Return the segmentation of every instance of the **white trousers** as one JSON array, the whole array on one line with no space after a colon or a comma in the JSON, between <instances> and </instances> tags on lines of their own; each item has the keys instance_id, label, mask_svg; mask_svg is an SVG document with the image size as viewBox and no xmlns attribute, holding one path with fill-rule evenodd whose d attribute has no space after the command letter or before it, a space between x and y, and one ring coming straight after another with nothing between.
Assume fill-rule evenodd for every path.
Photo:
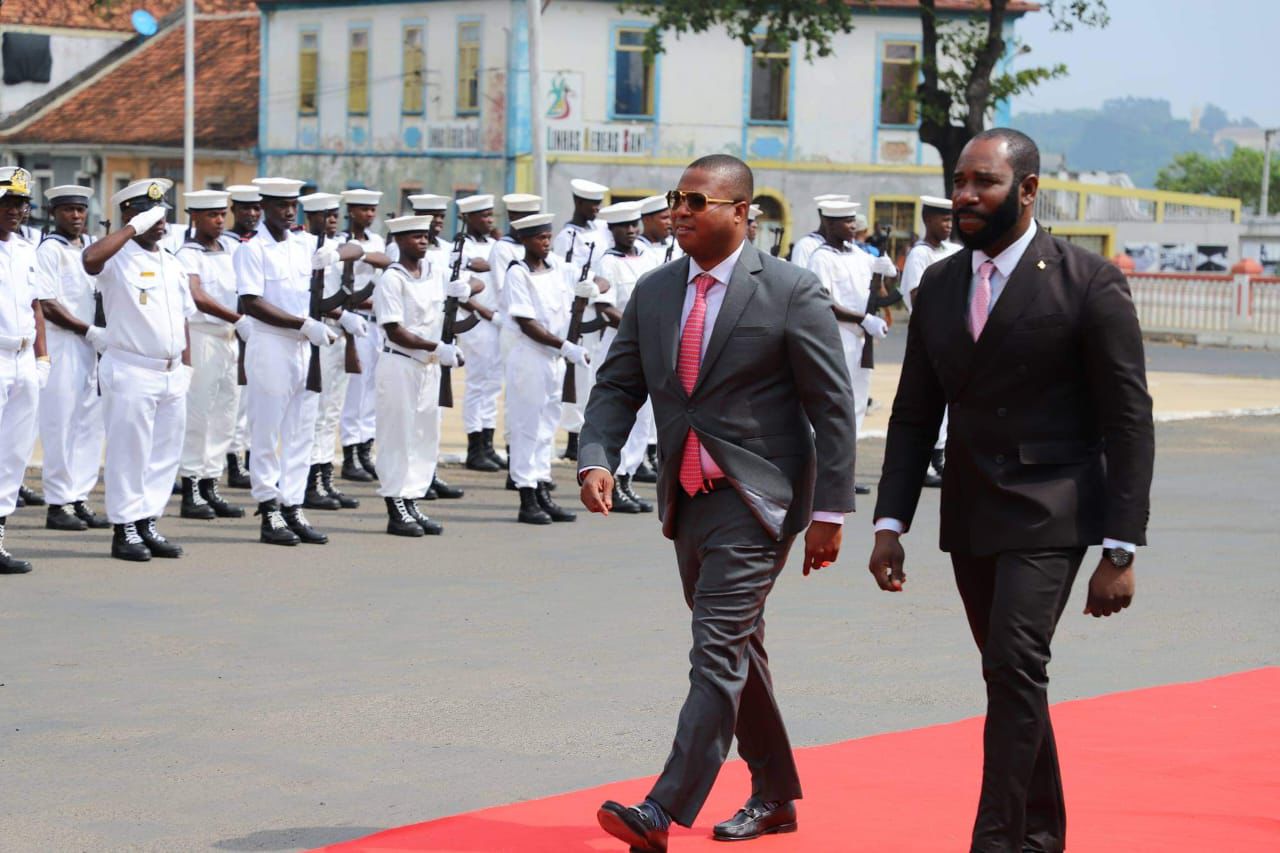
<instances>
[{"instance_id":1,"label":"white trousers","mask_svg":"<svg viewBox=\"0 0 1280 853\"><path fill-rule=\"evenodd\" d=\"M506 375L507 422L510 433L509 473L518 488L536 488L539 480L551 480L551 461L557 426L561 415L561 396L566 362L559 354L539 345L521 343L512 349L507 360Z\"/></svg>"},{"instance_id":2,"label":"white trousers","mask_svg":"<svg viewBox=\"0 0 1280 853\"><path fill-rule=\"evenodd\" d=\"M15 509L18 492L23 480L27 463L32 453L36 432L39 389L33 350L29 347L21 353L0 349L0 519L9 516Z\"/></svg>"},{"instance_id":3,"label":"white trousers","mask_svg":"<svg viewBox=\"0 0 1280 853\"><path fill-rule=\"evenodd\" d=\"M340 419L341 442L343 446L362 443L375 438L376 424L376 367L380 358L383 341L381 330L374 322L370 320L368 334L355 340L362 373L349 375L346 393Z\"/></svg>"},{"instance_id":4,"label":"white trousers","mask_svg":"<svg viewBox=\"0 0 1280 853\"><path fill-rule=\"evenodd\" d=\"M945 449L946 445L947 432L948 424L949 408L945 408L940 427L938 438L934 445L935 449L940 450Z\"/></svg>"},{"instance_id":5,"label":"white trousers","mask_svg":"<svg viewBox=\"0 0 1280 853\"><path fill-rule=\"evenodd\" d=\"M168 372L128 363L108 349L99 365L99 379L102 389L107 449L104 468L105 508L108 520L116 524L161 517L169 498L181 456L186 416L186 400L190 372L179 365Z\"/></svg>"},{"instance_id":6,"label":"white trousers","mask_svg":"<svg viewBox=\"0 0 1280 853\"><path fill-rule=\"evenodd\" d=\"M619 467L615 473L621 476L630 476L634 474L645 457L645 452L650 441L650 435L656 430L651 402L647 399L643 406L637 411L635 424L621 450ZM604 364L617 331L608 328L603 334L601 344L590 364L590 382L586 394L580 398L584 404L588 401L590 391L594 386L599 368Z\"/></svg>"},{"instance_id":7,"label":"white trousers","mask_svg":"<svg viewBox=\"0 0 1280 853\"><path fill-rule=\"evenodd\" d=\"M863 424L868 406L871 371L860 366L861 362L864 340L860 332L841 327L840 332L846 366L851 380L855 409L855 437L861 437Z\"/></svg>"},{"instance_id":8,"label":"white trousers","mask_svg":"<svg viewBox=\"0 0 1280 853\"><path fill-rule=\"evenodd\" d=\"M399 355L383 353L376 368L375 381L376 405L376 441L378 449L378 494L384 497L419 498L426 492L435 477L440 437L440 413L439 404L440 370L438 365L421 363Z\"/></svg>"},{"instance_id":9,"label":"white trousers","mask_svg":"<svg viewBox=\"0 0 1280 853\"><path fill-rule=\"evenodd\" d=\"M228 452L241 454L249 448L248 400L247 385L239 386L238 401L232 444Z\"/></svg>"},{"instance_id":10,"label":"white trousers","mask_svg":"<svg viewBox=\"0 0 1280 853\"><path fill-rule=\"evenodd\" d=\"M465 359L466 385L463 393L462 414L464 429L467 435L489 428L496 428L497 408L498 399L501 394L505 370L502 357L499 329L491 322L481 320L475 327L457 338Z\"/></svg>"},{"instance_id":11,"label":"white trousers","mask_svg":"<svg viewBox=\"0 0 1280 853\"><path fill-rule=\"evenodd\" d=\"M240 394L237 378L238 346L234 332L229 326L222 327L205 324L190 324L191 361L194 373L187 397L186 427L179 471L180 476L200 480L220 477L225 467L225 459L234 438Z\"/></svg>"},{"instance_id":12,"label":"white trousers","mask_svg":"<svg viewBox=\"0 0 1280 853\"><path fill-rule=\"evenodd\" d=\"M46 339L52 366L48 383L40 392L39 409L39 428L43 454L42 483L47 503L54 505L64 505L86 500L98 482L105 431L102 402L98 392L96 352L82 336L49 325Z\"/></svg>"},{"instance_id":13,"label":"white trousers","mask_svg":"<svg viewBox=\"0 0 1280 853\"><path fill-rule=\"evenodd\" d=\"M339 335L338 340L334 345L321 349L321 390L310 458L311 465L334 463L340 418L348 390L351 375L345 372L346 338L340 330L335 328ZM336 323L326 321L331 328L336 327Z\"/></svg>"},{"instance_id":14,"label":"white trousers","mask_svg":"<svg viewBox=\"0 0 1280 853\"><path fill-rule=\"evenodd\" d=\"M581 337L580 343L586 350L590 363L589 367L573 366L577 402L572 404L563 403L559 426L570 432L580 432L584 422L585 408L595 376L594 369L601 351L601 336L594 332Z\"/></svg>"},{"instance_id":15,"label":"white trousers","mask_svg":"<svg viewBox=\"0 0 1280 853\"><path fill-rule=\"evenodd\" d=\"M301 505L304 497L319 396L304 389L309 360L309 344L256 329L248 344L246 363L248 384L251 462L250 466L251 494L257 502L276 500L285 506Z\"/></svg>"}]
</instances>

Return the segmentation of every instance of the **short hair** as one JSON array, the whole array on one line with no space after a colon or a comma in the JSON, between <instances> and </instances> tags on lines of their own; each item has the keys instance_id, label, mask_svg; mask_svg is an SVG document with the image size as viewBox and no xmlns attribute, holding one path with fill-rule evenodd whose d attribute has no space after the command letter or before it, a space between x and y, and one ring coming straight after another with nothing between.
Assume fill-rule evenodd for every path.
<instances>
[{"instance_id":1,"label":"short hair","mask_svg":"<svg viewBox=\"0 0 1280 853\"><path fill-rule=\"evenodd\" d=\"M992 128L981 132L974 136L972 141L992 139L1005 142L1008 147L1008 159L1013 171L1014 184L1018 185L1029 175L1040 173L1040 153L1037 145L1028 135L1010 128Z\"/></svg>"},{"instance_id":2,"label":"short hair","mask_svg":"<svg viewBox=\"0 0 1280 853\"><path fill-rule=\"evenodd\" d=\"M750 203L754 196L754 185L753 174L750 168L745 162L734 156L725 154L713 154L698 158L686 167L686 171L695 169L717 173L722 178L733 188L733 194L742 200Z\"/></svg>"}]
</instances>

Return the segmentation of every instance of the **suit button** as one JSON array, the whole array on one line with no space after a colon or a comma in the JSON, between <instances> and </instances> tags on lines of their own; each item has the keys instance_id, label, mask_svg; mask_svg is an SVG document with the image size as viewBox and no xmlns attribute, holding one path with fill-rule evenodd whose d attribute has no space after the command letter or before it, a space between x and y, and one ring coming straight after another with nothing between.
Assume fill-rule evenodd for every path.
<instances>
[{"instance_id":1,"label":"suit button","mask_svg":"<svg viewBox=\"0 0 1280 853\"><path fill-rule=\"evenodd\" d=\"M1002 418L1007 416L1008 412L1006 407L1001 407L997 409L997 415Z\"/></svg>"},{"instance_id":2,"label":"suit button","mask_svg":"<svg viewBox=\"0 0 1280 853\"><path fill-rule=\"evenodd\" d=\"M994 459L997 464L1004 464L1006 460L1005 455L1001 454L997 454Z\"/></svg>"},{"instance_id":3,"label":"suit button","mask_svg":"<svg viewBox=\"0 0 1280 853\"><path fill-rule=\"evenodd\" d=\"M692 414L696 412L696 407L691 406L686 409L687 413Z\"/></svg>"}]
</instances>

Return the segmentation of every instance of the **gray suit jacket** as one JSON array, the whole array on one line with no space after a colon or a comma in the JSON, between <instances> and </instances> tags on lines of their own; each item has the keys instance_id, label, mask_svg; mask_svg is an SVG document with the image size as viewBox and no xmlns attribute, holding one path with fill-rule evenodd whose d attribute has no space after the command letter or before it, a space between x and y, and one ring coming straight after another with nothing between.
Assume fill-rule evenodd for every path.
<instances>
[{"instance_id":1,"label":"gray suit jacket","mask_svg":"<svg viewBox=\"0 0 1280 853\"><path fill-rule=\"evenodd\" d=\"M763 527L777 541L806 528L813 510L848 512L853 510L855 442L854 403L838 330L829 299L815 276L799 267L763 254L747 243L734 268L692 393L687 395L676 374L682 309L688 284L689 258L677 259L640 278L588 401L580 437L579 466L615 470L638 408L651 397L658 430L660 470L658 484L659 511L665 536L675 538L680 459L687 432L692 429Z\"/></svg>"}]
</instances>

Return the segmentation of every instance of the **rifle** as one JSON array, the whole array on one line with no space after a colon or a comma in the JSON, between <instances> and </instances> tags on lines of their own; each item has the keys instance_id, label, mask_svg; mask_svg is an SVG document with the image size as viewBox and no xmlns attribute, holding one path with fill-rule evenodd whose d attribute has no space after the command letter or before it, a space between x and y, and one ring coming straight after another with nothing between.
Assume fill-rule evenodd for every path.
<instances>
[{"instance_id":1,"label":"rifle","mask_svg":"<svg viewBox=\"0 0 1280 853\"><path fill-rule=\"evenodd\" d=\"M442 343L453 344L455 337L455 325L460 301L455 297L447 297L445 301L441 338ZM454 403L451 376L451 367L442 365L440 375L439 406L452 409ZM453 259L449 281L457 280L461 273L463 249L465 245L466 231L465 226L460 228L453 242Z\"/></svg>"},{"instance_id":2,"label":"rifle","mask_svg":"<svg viewBox=\"0 0 1280 853\"><path fill-rule=\"evenodd\" d=\"M774 239L772 247L770 249L771 256L775 257L779 257L781 248L783 231L780 229L774 231Z\"/></svg>"},{"instance_id":3,"label":"rifle","mask_svg":"<svg viewBox=\"0 0 1280 853\"><path fill-rule=\"evenodd\" d=\"M869 294L866 310L866 315L876 315L882 309L886 309L902 301L903 295L895 288L883 296L880 292L883 287L883 280L878 288L872 287ZM865 335L860 363L860 367L870 369L874 367L873 338L869 335ZM878 274L875 278L882 278Z\"/></svg>"},{"instance_id":4,"label":"rifle","mask_svg":"<svg viewBox=\"0 0 1280 853\"><path fill-rule=\"evenodd\" d=\"M573 231L571 234L571 242L565 257L565 261L568 265L572 263L574 247L576 240L577 232Z\"/></svg>"},{"instance_id":5,"label":"rifle","mask_svg":"<svg viewBox=\"0 0 1280 853\"><path fill-rule=\"evenodd\" d=\"M674 237L675 236L670 236L671 242L668 246L665 254L664 263L669 263L672 259L673 254L676 243Z\"/></svg>"},{"instance_id":6,"label":"rifle","mask_svg":"<svg viewBox=\"0 0 1280 853\"><path fill-rule=\"evenodd\" d=\"M584 297L575 297L573 302L570 323L566 340L577 345L583 334L598 330L604 326L603 318L598 317L594 320L584 322L583 317L589 301ZM562 403L577 404L576 385L576 365L569 363L567 367L562 388ZM579 283L586 281L590 271L595 244L589 243L589 253L581 269L578 280Z\"/></svg>"},{"instance_id":7,"label":"rifle","mask_svg":"<svg viewBox=\"0 0 1280 853\"><path fill-rule=\"evenodd\" d=\"M102 293L95 281L94 292L94 312L93 325L97 327L105 329L107 324L105 314L105 308ZM98 396L101 396L101 388L100 375L95 371L95 379L97 383L97 390ZM103 224L107 234L110 233L111 225L110 220L104 220ZM100 353L96 355L97 362L100 364L102 355Z\"/></svg>"},{"instance_id":8,"label":"rifle","mask_svg":"<svg viewBox=\"0 0 1280 853\"><path fill-rule=\"evenodd\" d=\"M354 294L354 259L343 261L343 268L340 281L340 291L347 295L344 307L348 310L355 310L372 294L373 286L372 279L366 288L362 289L361 294ZM344 372L348 374L361 374L362 370L354 337L348 334L344 336ZM350 242L351 237L348 231L348 238L346 242Z\"/></svg>"},{"instance_id":9,"label":"rifle","mask_svg":"<svg viewBox=\"0 0 1280 853\"><path fill-rule=\"evenodd\" d=\"M323 323L325 315L347 301L347 294L341 290L327 299L323 296L325 269L318 269L311 273L309 317ZM308 391L321 393L321 367L319 346L312 344L310 350L310 358L305 386ZM315 232L317 238L316 251L323 247L325 238L324 226L320 225Z\"/></svg>"},{"instance_id":10,"label":"rifle","mask_svg":"<svg viewBox=\"0 0 1280 853\"><path fill-rule=\"evenodd\" d=\"M237 335L238 350L237 365L237 385L242 387L247 385L247 375L245 366L246 346L246 341ZM238 300L237 308L239 313L243 314L243 306L240 300Z\"/></svg>"}]
</instances>

